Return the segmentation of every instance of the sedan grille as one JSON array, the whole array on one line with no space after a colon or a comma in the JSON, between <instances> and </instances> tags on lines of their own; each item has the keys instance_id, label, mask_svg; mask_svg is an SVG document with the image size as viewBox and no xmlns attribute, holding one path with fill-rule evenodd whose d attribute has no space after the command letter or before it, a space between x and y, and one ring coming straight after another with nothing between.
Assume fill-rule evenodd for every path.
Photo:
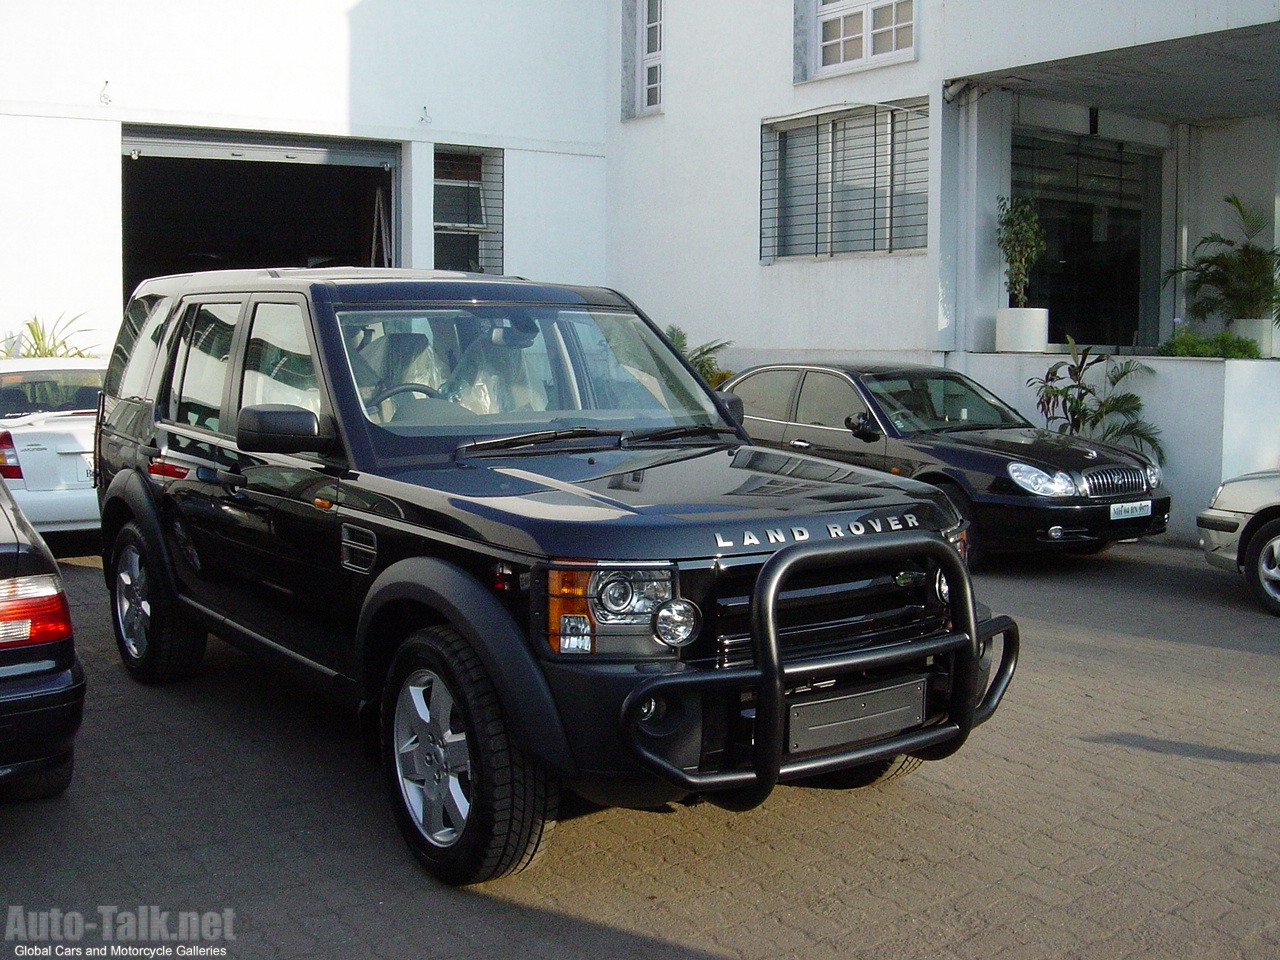
<instances>
[{"instance_id":1,"label":"sedan grille","mask_svg":"<svg viewBox=\"0 0 1280 960\"><path fill-rule=\"evenodd\" d=\"M1099 467L1083 471L1087 487L1087 493L1090 498L1108 498L1143 493L1146 489L1146 480L1142 470L1132 467Z\"/></svg>"}]
</instances>

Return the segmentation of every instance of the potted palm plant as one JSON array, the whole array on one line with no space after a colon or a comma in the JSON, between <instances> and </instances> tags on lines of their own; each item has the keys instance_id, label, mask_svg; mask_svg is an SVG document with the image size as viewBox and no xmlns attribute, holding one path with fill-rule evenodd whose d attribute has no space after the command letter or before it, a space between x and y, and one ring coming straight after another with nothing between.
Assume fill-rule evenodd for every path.
<instances>
[{"instance_id":1,"label":"potted palm plant","mask_svg":"<svg viewBox=\"0 0 1280 960\"><path fill-rule=\"evenodd\" d=\"M997 243L1006 263L1006 284L1011 306L998 309L996 319L996 350L1000 352L1043 352L1047 349L1048 333L1048 310L1026 307L1026 291L1032 266L1046 248L1045 233L1032 203L1022 198L998 197Z\"/></svg>"},{"instance_id":2,"label":"potted palm plant","mask_svg":"<svg viewBox=\"0 0 1280 960\"><path fill-rule=\"evenodd\" d=\"M1280 249L1258 245L1255 240L1269 225L1265 214L1246 206L1237 195L1228 195L1223 200L1233 208L1240 239L1233 239L1214 232L1197 242L1189 262L1178 264L1166 272L1166 282L1178 276L1186 277L1186 291L1190 316L1201 321L1215 315L1223 319L1226 329L1237 335L1257 341L1262 357L1280 356L1280 337L1275 333L1280 320Z\"/></svg>"}]
</instances>

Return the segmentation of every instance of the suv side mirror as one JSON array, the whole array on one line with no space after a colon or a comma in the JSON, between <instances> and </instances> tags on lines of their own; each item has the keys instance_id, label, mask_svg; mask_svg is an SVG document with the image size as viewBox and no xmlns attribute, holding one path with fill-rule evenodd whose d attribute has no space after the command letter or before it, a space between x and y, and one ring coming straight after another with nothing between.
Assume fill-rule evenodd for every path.
<instances>
[{"instance_id":1,"label":"suv side mirror","mask_svg":"<svg viewBox=\"0 0 1280 960\"><path fill-rule=\"evenodd\" d=\"M717 390L715 393L716 397L727 407L735 426L741 426L745 416L745 410L742 398L735 394L730 392Z\"/></svg>"},{"instance_id":2,"label":"suv side mirror","mask_svg":"<svg viewBox=\"0 0 1280 960\"><path fill-rule=\"evenodd\" d=\"M298 453L305 452L325 453L332 450L336 436L331 418L294 405L273 403L252 405L241 409L237 420L236 443L241 450L247 452Z\"/></svg>"},{"instance_id":3,"label":"suv side mirror","mask_svg":"<svg viewBox=\"0 0 1280 960\"><path fill-rule=\"evenodd\" d=\"M848 416L845 420L845 426L850 430L854 437L868 443L875 442L882 436L868 413L864 411L856 417Z\"/></svg>"}]
</instances>

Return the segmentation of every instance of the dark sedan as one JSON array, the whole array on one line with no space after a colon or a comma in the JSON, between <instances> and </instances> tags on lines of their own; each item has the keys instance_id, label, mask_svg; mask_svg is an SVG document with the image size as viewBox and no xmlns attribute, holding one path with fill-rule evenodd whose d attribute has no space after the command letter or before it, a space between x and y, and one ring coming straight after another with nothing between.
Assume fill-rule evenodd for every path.
<instances>
[{"instance_id":1,"label":"dark sedan","mask_svg":"<svg viewBox=\"0 0 1280 960\"><path fill-rule=\"evenodd\" d=\"M69 608L55 560L43 540L17 508L6 486L0 483L0 800L29 800L58 795L67 789L72 779L74 737L81 721L85 687L84 673L75 652Z\"/></svg>"},{"instance_id":2,"label":"dark sedan","mask_svg":"<svg viewBox=\"0 0 1280 960\"><path fill-rule=\"evenodd\" d=\"M743 399L746 430L759 444L817 455L932 483L944 491L958 512L971 521L971 552L1016 552L1052 549L1089 553L1100 551L1114 541L1161 533L1167 528L1170 500L1157 465L1136 452L1039 429L985 388L955 371L925 366L788 364L753 368L734 377L722 387Z\"/></svg>"}]
</instances>

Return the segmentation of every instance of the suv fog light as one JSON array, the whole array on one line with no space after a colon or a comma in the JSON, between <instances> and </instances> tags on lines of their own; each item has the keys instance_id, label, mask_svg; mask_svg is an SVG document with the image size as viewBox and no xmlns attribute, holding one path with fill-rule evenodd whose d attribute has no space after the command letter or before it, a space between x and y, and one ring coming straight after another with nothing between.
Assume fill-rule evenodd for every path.
<instances>
[{"instance_id":1,"label":"suv fog light","mask_svg":"<svg viewBox=\"0 0 1280 960\"><path fill-rule=\"evenodd\" d=\"M938 569L935 579L935 592L940 601L945 604L949 604L950 591L949 584L944 572Z\"/></svg>"},{"instance_id":2,"label":"suv fog light","mask_svg":"<svg viewBox=\"0 0 1280 960\"><path fill-rule=\"evenodd\" d=\"M592 652L592 636L590 620L586 617L578 615L563 615L560 620L560 635L559 652L564 654L573 653L584 653L588 654Z\"/></svg>"},{"instance_id":3,"label":"suv fog light","mask_svg":"<svg viewBox=\"0 0 1280 960\"><path fill-rule=\"evenodd\" d=\"M678 598L663 603L656 611L653 620L653 631L658 640L670 647L677 648L685 646L696 637L701 621L699 609L690 601Z\"/></svg>"},{"instance_id":4,"label":"suv fog light","mask_svg":"<svg viewBox=\"0 0 1280 960\"><path fill-rule=\"evenodd\" d=\"M1054 526L1048 529L1048 535L1050 539L1057 540L1062 539L1064 532L1062 526Z\"/></svg>"},{"instance_id":5,"label":"suv fog light","mask_svg":"<svg viewBox=\"0 0 1280 960\"><path fill-rule=\"evenodd\" d=\"M658 711L658 706L657 701L653 698L648 698L641 704L639 712L639 718L641 722L646 722L654 718Z\"/></svg>"}]
</instances>

